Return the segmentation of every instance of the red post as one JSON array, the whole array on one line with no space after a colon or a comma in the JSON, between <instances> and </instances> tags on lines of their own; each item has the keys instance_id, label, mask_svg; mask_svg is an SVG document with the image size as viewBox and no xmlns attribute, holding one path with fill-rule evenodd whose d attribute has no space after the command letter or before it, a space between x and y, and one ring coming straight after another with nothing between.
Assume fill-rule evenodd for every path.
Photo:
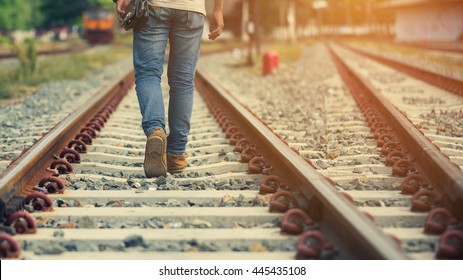
<instances>
[{"instance_id":1,"label":"red post","mask_svg":"<svg viewBox=\"0 0 463 280\"><path fill-rule=\"evenodd\" d=\"M264 53L263 58L263 75L271 74L273 71L279 67L279 58L278 53L277 53L273 51L268 51Z\"/></svg>"}]
</instances>

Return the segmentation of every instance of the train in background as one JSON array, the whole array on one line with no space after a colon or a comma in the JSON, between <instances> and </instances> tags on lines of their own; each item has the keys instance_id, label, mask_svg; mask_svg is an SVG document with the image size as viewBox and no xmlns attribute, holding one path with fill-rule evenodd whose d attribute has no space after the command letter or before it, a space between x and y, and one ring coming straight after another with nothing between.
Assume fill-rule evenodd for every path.
<instances>
[{"instance_id":1,"label":"train in background","mask_svg":"<svg viewBox=\"0 0 463 280\"><path fill-rule=\"evenodd\" d=\"M94 8L89 10L88 10L83 13L83 35L86 41L90 44L107 44L112 42L114 36L116 19L113 11L102 9L104 8Z\"/></svg>"}]
</instances>

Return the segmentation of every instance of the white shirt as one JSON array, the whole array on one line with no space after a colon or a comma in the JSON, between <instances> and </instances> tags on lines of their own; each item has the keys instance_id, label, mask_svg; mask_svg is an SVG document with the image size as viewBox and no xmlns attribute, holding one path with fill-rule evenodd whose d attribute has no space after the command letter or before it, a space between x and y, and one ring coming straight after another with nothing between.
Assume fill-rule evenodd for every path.
<instances>
[{"instance_id":1,"label":"white shirt","mask_svg":"<svg viewBox=\"0 0 463 280\"><path fill-rule=\"evenodd\" d=\"M204 15L206 15L205 3L205 0L149 0L149 5L154 6L170 8L182 10L192 11L200 13Z\"/></svg>"}]
</instances>

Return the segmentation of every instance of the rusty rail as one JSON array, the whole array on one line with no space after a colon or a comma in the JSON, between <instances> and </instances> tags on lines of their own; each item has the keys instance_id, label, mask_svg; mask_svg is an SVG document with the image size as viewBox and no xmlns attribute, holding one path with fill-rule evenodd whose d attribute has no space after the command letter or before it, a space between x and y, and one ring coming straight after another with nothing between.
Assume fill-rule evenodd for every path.
<instances>
[{"instance_id":1,"label":"rusty rail","mask_svg":"<svg viewBox=\"0 0 463 280\"><path fill-rule=\"evenodd\" d=\"M419 129L381 94L372 86L370 82L363 78L340 59L330 46L327 46L336 64L347 84L356 88L356 90L367 96L366 98L385 118L388 124L393 127L392 131L396 134L399 139L401 144L406 147L414 162L432 185L442 196L442 203L458 220L463 221L463 172L454 164L427 138L421 133Z\"/></svg>"},{"instance_id":2,"label":"rusty rail","mask_svg":"<svg viewBox=\"0 0 463 280\"><path fill-rule=\"evenodd\" d=\"M68 143L73 140L75 135L80 133L81 129L99 112L104 105L110 103L118 94L122 94L127 87L133 85L133 71L120 76L111 83L101 89L89 100L84 104L78 108L63 121L58 124L53 128L43 137L35 143L17 159L11 163L5 171L0 176L0 222L4 222L7 216L20 208L25 197L20 192L24 193L26 189L32 189L37 185L44 174L63 149L67 147Z\"/></svg>"},{"instance_id":3,"label":"rusty rail","mask_svg":"<svg viewBox=\"0 0 463 280\"><path fill-rule=\"evenodd\" d=\"M463 47L460 43L460 45L444 44L438 44L426 43L428 44L420 43L397 43L395 44L409 47L413 47L423 49L434 50L453 53L462 54L463 54Z\"/></svg>"},{"instance_id":4,"label":"rusty rail","mask_svg":"<svg viewBox=\"0 0 463 280\"><path fill-rule=\"evenodd\" d=\"M48 55L54 55L58 54L71 53L83 51L91 48L94 46L81 46L79 47L73 47L62 49L56 49L48 50L38 51L37 55L41 56ZM0 54L0 60L3 59L16 58L17 56L16 54L12 53L2 53L4 54Z\"/></svg>"}]
</instances>

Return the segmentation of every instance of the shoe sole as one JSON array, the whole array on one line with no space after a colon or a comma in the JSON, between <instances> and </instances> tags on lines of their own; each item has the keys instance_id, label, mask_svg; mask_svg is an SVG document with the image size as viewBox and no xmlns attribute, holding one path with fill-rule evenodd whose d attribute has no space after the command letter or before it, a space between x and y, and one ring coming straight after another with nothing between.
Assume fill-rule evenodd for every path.
<instances>
[{"instance_id":1,"label":"shoe sole","mask_svg":"<svg viewBox=\"0 0 463 280\"><path fill-rule=\"evenodd\" d=\"M157 136L155 136L147 140L145 151L145 157L144 166L145 174L148 178L153 177L166 176L167 168L166 162L164 160L165 148L165 144L162 138Z\"/></svg>"}]
</instances>

